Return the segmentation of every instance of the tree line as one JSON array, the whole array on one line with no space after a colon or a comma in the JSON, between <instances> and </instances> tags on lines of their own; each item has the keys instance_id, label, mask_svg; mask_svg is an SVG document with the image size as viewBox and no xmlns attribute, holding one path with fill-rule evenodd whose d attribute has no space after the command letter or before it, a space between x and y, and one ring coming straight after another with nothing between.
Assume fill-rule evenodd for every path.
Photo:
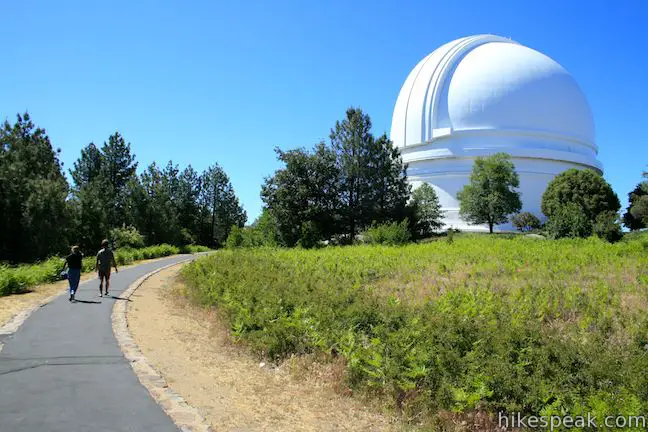
<instances>
[{"instance_id":1,"label":"tree line","mask_svg":"<svg viewBox=\"0 0 648 432\"><path fill-rule=\"evenodd\" d=\"M440 209L436 195L431 187L425 188L415 195L412 201L411 187L407 179L407 165L403 163L400 152L384 134L377 137L371 132L372 124L369 116L358 108L349 108L343 120L337 122L331 130L328 143L322 141L309 151L303 148L286 151L276 149L277 157L285 166L266 179L262 187L261 195L265 208L259 224L255 224L245 233L234 232L238 237L234 244L246 244L246 233L253 245L265 238L279 245L311 247L320 241L333 241L340 244L352 243L357 234L373 225L407 220L409 227L418 237L427 235L439 225Z\"/></svg>"},{"instance_id":2,"label":"tree line","mask_svg":"<svg viewBox=\"0 0 648 432\"><path fill-rule=\"evenodd\" d=\"M103 238L126 239L139 236L145 244L167 243L180 245L196 243L213 247L246 245L295 246L312 247L323 241L344 244L353 243L359 234L373 229L371 237L382 238L384 233L376 228L385 226L387 230L408 230L408 235L394 234L394 238L420 239L431 235L442 227L442 212L434 188L425 184L412 191L400 153L386 135L374 136L370 117L359 108L349 108L344 118L331 129L328 142L321 142L310 149L274 150L284 166L266 179L260 191L264 206L261 216L249 226L244 228L247 217L224 170L216 163L200 174L190 166L181 169L170 161L163 168L153 163L137 175L138 164L129 144L117 131L101 145L87 144L69 172L72 182L67 181L58 155L45 131L35 126L28 114L18 115L14 124L4 121L0 134L0 261L28 262L66 251L70 244L78 244L88 251L94 249ZM458 194L461 216L473 224L487 224L490 228L510 220L521 230L541 229L552 237L599 235L612 240L620 236L619 199L609 185L596 171L571 169L557 176L549 185L543 197L542 208L546 221L542 225L539 216L520 212L519 179L508 154L497 154L487 158L476 158L469 183ZM630 205L622 220L631 231L648 226L648 173L629 195Z\"/></svg>"},{"instance_id":3,"label":"tree line","mask_svg":"<svg viewBox=\"0 0 648 432\"><path fill-rule=\"evenodd\" d=\"M573 237L587 237L594 234L609 241L616 241L622 237L621 222L619 217L620 201L610 185L600 174L590 169L568 169L552 179L543 194L541 201L541 210L545 219L544 225L537 215L527 212L519 213L522 206L519 193L516 189L519 185L519 177L509 155L501 152L488 157L476 159L468 184L457 194L460 204L460 213L465 220L475 224L487 224L492 234L494 225L505 223L510 220L515 227L522 231L540 230L552 238Z\"/></svg>"},{"instance_id":4,"label":"tree line","mask_svg":"<svg viewBox=\"0 0 648 432\"><path fill-rule=\"evenodd\" d=\"M45 130L35 126L28 113L18 116L14 125L5 120L0 132L0 261L15 262L29 262L67 251L71 244L78 244L85 250L94 250L102 240L119 230L134 230L142 235L146 244L166 243L180 245L196 243L214 247L223 245L233 225L244 226L247 216L235 194L229 178L219 164L214 164L200 174L190 166L181 169L170 161L163 168L153 163L137 175L138 164L129 144L117 131L100 146L90 143L85 147L69 172L72 182L68 183L59 159L60 149L55 150Z\"/></svg>"},{"instance_id":5,"label":"tree line","mask_svg":"<svg viewBox=\"0 0 648 432\"><path fill-rule=\"evenodd\" d=\"M337 122L331 131L329 143L320 143L311 150L275 151L284 167L266 180L261 193L265 207L260 220L245 230L235 230L231 246L268 244L290 246L298 245L310 247L323 240L344 244L353 242L361 230L365 237L390 239L389 230L393 239L414 239L427 237L442 227L442 214L434 188L425 183L412 192L407 180L407 165L403 163L399 152L385 135L376 138L372 135L370 118L359 109L349 108L343 121ZM498 153L489 157L476 158L468 184L457 194L461 217L473 224L486 224L492 234L495 226L509 221L521 231L539 230L550 238L599 236L610 241L618 240L622 236L621 223L632 230L645 228L648 223L648 181L641 182L629 195L630 204L623 218L619 217L620 203L616 194L600 174L592 170L570 169L555 177L549 184L542 198L542 216L520 211L522 206L519 189L519 177L509 155ZM399 231L408 230L406 235Z\"/></svg>"}]
</instances>

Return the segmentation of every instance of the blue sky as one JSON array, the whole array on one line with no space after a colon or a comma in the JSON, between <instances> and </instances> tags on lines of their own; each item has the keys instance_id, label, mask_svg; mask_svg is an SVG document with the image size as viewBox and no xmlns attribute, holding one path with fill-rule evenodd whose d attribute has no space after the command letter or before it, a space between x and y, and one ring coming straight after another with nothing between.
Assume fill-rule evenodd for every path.
<instances>
[{"instance_id":1,"label":"blue sky","mask_svg":"<svg viewBox=\"0 0 648 432\"><path fill-rule=\"evenodd\" d=\"M365 1L292 2L152 1L25 1L4 2L1 11L0 119L14 122L16 112L29 111L36 124L46 129L55 146L62 149L61 157L67 172L88 142L102 143L118 129L131 144L141 169L154 161L164 166L169 159L183 167L190 164L199 171L216 162L225 168L252 222L262 208L259 193L263 179L279 167L272 148L308 147L328 137L329 130L349 106L360 106L372 117L375 134L389 133L392 110L402 83L418 61L441 44L466 35L489 33L506 36L548 55L568 69L582 87L592 108L605 175L623 202L648 164L648 109L648 58L645 54L648 43L648 1L442 1L401 2Z\"/></svg>"}]
</instances>

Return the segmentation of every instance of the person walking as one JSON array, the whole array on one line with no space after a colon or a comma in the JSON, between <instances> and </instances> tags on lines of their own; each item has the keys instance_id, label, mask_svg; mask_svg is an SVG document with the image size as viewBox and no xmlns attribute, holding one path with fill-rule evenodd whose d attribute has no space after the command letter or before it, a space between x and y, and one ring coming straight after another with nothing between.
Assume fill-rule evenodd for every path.
<instances>
[{"instance_id":1,"label":"person walking","mask_svg":"<svg viewBox=\"0 0 648 432\"><path fill-rule=\"evenodd\" d=\"M118 270L113 251L109 247L109 242L106 238L101 244L102 249L98 252L96 260L96 268L100 282L100 297L107 296L109 291L109 286L111 270L111 267L114 266L116 273ZM104 279L105 281L105 295L103 289Z\"/></svg>"},{"instance_id":2,"label":"person walking","mask_svg":"<svg viewBox=\"0 0 648 432\"><path fill-rule=\"evenodd\" d=\"M69 290L70 294L69 301L75 301L75 295L79 285L82 266L83 255L80 251L77 245L71 247L71 254L66 257L63 271L64 273L67 267L67 277L69 284Z\"/></svg>"}]
</instances>

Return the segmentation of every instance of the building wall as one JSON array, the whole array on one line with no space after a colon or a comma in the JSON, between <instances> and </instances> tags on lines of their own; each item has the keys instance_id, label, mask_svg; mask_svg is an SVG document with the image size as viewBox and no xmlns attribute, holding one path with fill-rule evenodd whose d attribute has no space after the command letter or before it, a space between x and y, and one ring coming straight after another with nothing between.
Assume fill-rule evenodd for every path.
<instances>
[{"instance_id":1,"label":"building wall","mask_svg":"<svg viewBox=\"0 0 648 432\"><path fill-rule=\"evenodd\" d=\"M479 226L471 225L459 218L459 204L456 195L469 181L475 157L480 156L485 157L501 151L510 154L520 179L520 186L518 190L521 194L522 210L533 213L543 221L544 217L541 211L541 198L549 182L558 174L570 168L589 168L602 172L602 167L596 159L596 149L585 144L555 137L541 135L529 136L528 132L518 134L499 131L483 133L449 135L424 145L412 146L401 149L404 162L408 163L408 177L414 188L418 187L422 182L427 182L435 188L445 215L444 220L445 228L453 227L466 231L488 231L487 225ZM506 231L514 229L510 223L497 226L497 231Z\"/></svg>"}]
</instances>

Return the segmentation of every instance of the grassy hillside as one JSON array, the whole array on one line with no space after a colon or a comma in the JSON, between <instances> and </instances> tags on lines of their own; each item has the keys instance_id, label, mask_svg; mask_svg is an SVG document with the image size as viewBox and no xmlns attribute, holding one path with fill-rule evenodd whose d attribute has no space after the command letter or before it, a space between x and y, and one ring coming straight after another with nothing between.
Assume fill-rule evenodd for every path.
<instances>
[{"instance_id":1,"label":"grassy hillside","mask_svg":"<svg viewBox=\"0 0 648 432\"><path fill-rule=\"evenodd\" d=\"M389 396L395 405L411 415L442 411L468 412L477 408L547 414L590 412L604 414L648 412L648 265L648 237L644 234L613 245L596 239L545 241L520 237L458 236L452 244L443 241L400 247L363 246L314 250L281 250L267 249L223 251L192 263L182 271L194 300L221 309L230 323L233 336L247 342L257 353L279 360L293 354L320 352L343 356L346 361L346 378L350 387Z\"/></svg>"}]
</instances>

